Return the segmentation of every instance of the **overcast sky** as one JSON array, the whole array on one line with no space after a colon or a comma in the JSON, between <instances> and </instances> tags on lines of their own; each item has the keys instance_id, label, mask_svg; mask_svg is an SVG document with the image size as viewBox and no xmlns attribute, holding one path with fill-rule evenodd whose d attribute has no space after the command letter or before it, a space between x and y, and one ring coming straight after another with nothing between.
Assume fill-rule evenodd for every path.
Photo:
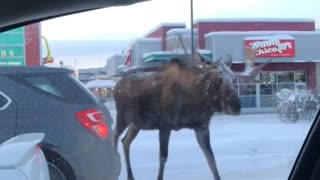
<instances>
[{"instance_id":1,"label":"overcast sky","mask_svg":"<svg viewBox=\"0 0 320 180\"><path fill-rule=\"evenodd\" d=\"M139 3L134 5L123 7L114 7L77 14L67 16L47 21L42 23L42 34L50 40L107 40L106 43L111 43L115 40L125 40L126 44L130 41L142 36L158 25L163 22L184 22L189 23L190 19L190 0L154 0L147 2ZM315 18L317 23L320 18L319 8L320 6L320 1L316 0L226 0L194 0L194 19L211 18L302 18ZM105 63L106 57L101 57L99 62L91 63L95 66L100 66ZM105 55L102 56L109 56L113 54ZM60 52L56 52L58 56ZM120 45L121 48L125 45Z\"/></svg>"}]
</instances>

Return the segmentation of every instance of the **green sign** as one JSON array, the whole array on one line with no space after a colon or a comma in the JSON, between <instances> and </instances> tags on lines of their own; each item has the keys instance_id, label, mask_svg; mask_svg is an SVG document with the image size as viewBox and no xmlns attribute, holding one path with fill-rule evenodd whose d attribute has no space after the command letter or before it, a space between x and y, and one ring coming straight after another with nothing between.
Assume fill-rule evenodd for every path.
<instances>
[{"instance_id":1,"label":"green sign","mask_svg":"<svg viewBox=\"0 0 320 180\"><path fill-rule=\"evenodd\" d=\"M24 58L19 58L21 59L17 58L9 59L11 58L4 59L6 58L1 58L0 61L0 65L11 65L9 66L16 65L25 65L25 61Z\"/></svg>"},{"instance_id":2,"label":"green sign","mask_svg":"<svg viewBox=\"0 0 320 180\"><path fill-rule=\"evenodd\" d=\"M22 28L17 28L12 30L1 33L0 34L0 65L25 65L25 46L24 31L24 27L20 27Z\"/></svg>"}]
</instances>

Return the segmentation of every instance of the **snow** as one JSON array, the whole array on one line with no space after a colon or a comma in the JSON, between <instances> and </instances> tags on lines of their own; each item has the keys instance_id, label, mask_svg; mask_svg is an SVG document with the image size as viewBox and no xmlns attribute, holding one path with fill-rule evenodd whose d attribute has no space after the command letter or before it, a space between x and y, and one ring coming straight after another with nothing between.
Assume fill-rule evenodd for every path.
<instances>
[{"instance_id":1,"label":"snow","mask_svg":"<svg viewBox=\"0 0 320 180\"><path fill-rule=\"evenodd\" d=\"M293 94L289 96L288 100L293 102L294 101L296 100L296 96Z\"/></svg>"},{"instance_id":2,"label":"snow","mask_svg":"<svg viewBox=\"0 0 320 180\"><path fill-rule=\"evenodd\" d=\"M141 57L146 58L149 56L156 55L173 55L173 52L169 51L156 51L148 53L143 53L143 56Z\"/></svg>"},{"instance_id":3,"label":"snow","mask_svg":"<svg viewBox=\"0 0 320 180\"><path fill-rule=\"evenodd\" d=\"M101 80L97 79L99 80L94 80L90 81L86 84L84 85L88 88L113 88L115 86L115 82L111 80Z\"/></svg>"},{"instance_id":4,"label":"snow","mask_svg":"<svg viewBox=\"0 0 320 180\"><path fill-rule=\"evenodd\" d=\"M248 35L253 36L251 35L257 36L264 35L266 36L276 34L285 34L294 35L320 35L320 32L312 31L221 31L219 32L212 32L205 34L205 38L208 38L209 36L226 35Z\"/></svg>"},{"instance_id":5,"label":"snow","mask_svg":"<svg viewBox=\"0 0 320 180\"><path fill-rule=\"evenodd\" d=\"M201 19L195 20L195 23L193 24L202 23L214 23L218 22L221 23L225 23L229 22L230 23L247 22L285 22L315 22L315 19L307 18L207 18L205 19Z\"/></svg>"},{"instance_id":6,"label":"snow","mask_svg":"<svg viewBox=\"0 0 320 180\"><path fill-rule=\"evenodd\" d=\"M189 36L191 36L191 29L189 28L175 28L171 29L168 31L166 33L168 37L176 35ZM197 35L198 32L197 29L194 29L194 35Z\"/></svg>"},{"instance_id":7,"label":"snow","mask_svg":"<svg viewBox=\"0 0 320 180\"><path fill-rule=\"evenodd\" d=\"M169 51L158 51L147 53L143 53L143 59L144 59L150 56L155 55L169 55L167 56L184 54L186 53L182 50L184 49L178 48L173 49L175 50ZM210 50L202 49L197 49L198 52L202 54L211 54L212 52ZM187 52L190 52L189 48L188 50L187 48Z\"/></svg>"},{"instance_id":8,"label":"snow","mask_svg":"<svg viewBox=\"0 0 320 180\"><path fill-rule=\"evenodd\" d=\"M268 36L259 36L245 37L244 40L294 40L294 37L291 36L287 34L276 34L278 35Z\"/></svg>"},{"instance_id":9,"label":"snow","mask_svg":"<svg viewBox=\"0 0 320 180\"><path fill-rule=\"evenodd\" d=\"M201 54L210 54L213 52L211 50L203 49L197 49L195 50Z\"/></svg>"},{"instance_id":10,"label":"snow","mask_svg":"<svg viewBox=\"0 0 320 180\"><path fill-rule=\"evenodd\" d=\"M148 37L146 38L140 38L136 39L136 42L134 43L145 42L161 42L162 41L161 38L152 38L154 37L150 38L152 37Z\"/></svg>"},{"instance_id":11,"label":"snow","mask_svg":"<svg viewBox=\"0 0 320 180\"><path fill-rule=\"evenodd\" d=\"M286 123L280 120L276 114L244 114L239 116L218 115L214 116L210 127L211 131L211 144L216 158L219 171L223 180L280 180L287 179L296 157L311 125L311 122L298 122L294 124ZM165 180L190 180L197 179L206 180L213 179L203 154L197 144L193 131L189 130L182 130L177 132L173 131L171 137L169 147L169 156L165 171ZM131 148L131 161L134 175L136 179L156 179L159 165L159 155L158 131L141 131L133 142ZM119 180L126 180L126 173L123 150L120 142L119 149L122 161L122 169ZM116 114L116 110L113 101L105 103L115 119Z\"/></svg>"},{"instance_id":12,"label":"snow","mask_svg":"<svg viewBox=\"0 0 320 180\"><path fill-rule=\"evenodd\" d=\"M284 101L289 98L292 93L293 95L293 91L288 89L281 89L281 91L276 94L278 98Z\"/></svg>"},{"instance_id":13,"label":"snow","mask_svg":"<svg viewBox=\"0 0 320 180\"><path fill-rule=\"evenodd\" d=\"M147 33L146 32L145 37L147 37L151 34L155 32L161 28L164 27L184 27L187 25L184 23L160 23L160 24L152 29Z\"/></svg>"}]
</instances>

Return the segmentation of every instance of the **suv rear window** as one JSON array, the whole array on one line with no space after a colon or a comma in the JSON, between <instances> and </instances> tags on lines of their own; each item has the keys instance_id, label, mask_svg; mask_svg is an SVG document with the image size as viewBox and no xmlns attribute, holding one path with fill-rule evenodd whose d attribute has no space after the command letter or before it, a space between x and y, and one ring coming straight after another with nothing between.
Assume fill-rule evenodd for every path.
<instances>
[{"instance_id":1,"label":"suv rear window","mask_svg":"<svg viewBox=\"0 0 320 180\"><path fill-rule=\"evenodd\" d=\"M36 73L32 74L20 74L8 75L8 77L25 86L41 93L43 93L54 98L57 98L66 102L71 103L76 103L76 104L80 103L89 104L94 102L94 97L83 87L70 75L66 73Z\"/></svg>"}]
</instances>

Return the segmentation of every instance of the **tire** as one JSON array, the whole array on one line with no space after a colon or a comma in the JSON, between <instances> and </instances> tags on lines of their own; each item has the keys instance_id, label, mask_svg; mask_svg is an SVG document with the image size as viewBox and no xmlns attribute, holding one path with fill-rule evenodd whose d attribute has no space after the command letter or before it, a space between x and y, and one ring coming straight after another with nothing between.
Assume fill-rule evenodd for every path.
<instances>
[{"instance_id":1,"label":"tire","mask_svg":"<svg viewBox=\"0 0 320 180\"><path fill-rule=\"evenodd\" d=\"M44 150L44 152L47 162L49 171L50 179L51 180L76 180L75 176L72 169L66 160L58 154L54 152L48 150Z\"/></svg>"},{"instance_id":2,"label":"tire","mask_svg":"<svg viewBox=\"0 0 320 180\"><path fill-rule=\"evenodd\" d=\"M58 168L55 164L48 162L48 166L50 178L52 180L68 180L66 176L63 172L63 171Z\"/></svg>"}]
</instances>

